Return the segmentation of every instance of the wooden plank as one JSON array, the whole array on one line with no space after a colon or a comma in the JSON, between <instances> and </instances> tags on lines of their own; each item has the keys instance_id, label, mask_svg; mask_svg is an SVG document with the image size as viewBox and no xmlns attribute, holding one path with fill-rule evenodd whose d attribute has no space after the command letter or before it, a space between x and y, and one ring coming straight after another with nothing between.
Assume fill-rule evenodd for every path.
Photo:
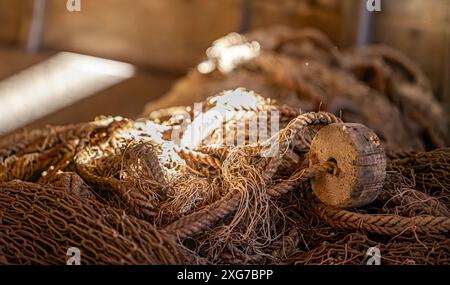
<instances>
[{"instance_id":1,"label":"wooden plank","mask_svg":"<svg viewBox=\"0 0 450 285\"><path fill-rule=\"evenodd\" d=\"M362 26L361 12L363 8L364 4L359 0L347 0L340 2L341 7L340 14L341 18L340 19L341 26L340 33L340 46L344 48L348 47L352 47L358 44L359 38L362 29L367 28Z\"/></svg>"},{"instance_id":2,"label":"wooden plank","mask_svg":"<svg viewBox=\"0 0 450 285\"><path fill-rule=\"evenodd\" d=\"M448 14L449 0L397 0L393 1L382 1L382 13L377 13L387 17L393 17L398 19L400 24L406 21L417 23L419 22L423 23L436 22L445 22L448 18ZM427 26L423 27L427 29Z\"/></svg>"},{"instance_id":3,"label":"wooden plank","mask_svg":"<svg viewBox=\"0 0 450 285\"><path fill-rule=\"evenodd\" d=\"M374 42L387 44L404 52L418 64L424 71L431 81L438 98L444 101L446 96L444 90L447 79L442 76L447 68L450 60L448 54L450 26L449 16L450 2L446 0L420 1L415 0L398 0L394 1L383 1L382 12L374 14L373 39Z\"/></svg>"},{"instance_id":4,"label":"wooden plank","mask_svg":"<svg viewBox=\"0 0 450 285\"><path fill-rule=\"evenodd\" d=\"M444 70L442 74L442 80L444 83L443 91L442 95L444 99L446 106L447 113L449 117L449 122L450 120L450 29L448 28L447 29L446 39L447 47L447 51L444 60L447 64L445 65L444 63ZM446 24L449 28L450 26L450 3L448 3L447 12Z\"/></svg>"},{"instance_id":5,"label":"wooden plank","mask_svg":"<svg viewBox=\"0 0 450 285\"><path fill-rule=\"evenodd\" d=\"M443 86L443 90L442 95L444 103L446 107L447 113L449 117L449 122L450 120L450 30L449 32L448 30L446 39L447 47L446 56L445 54L444 61L448 64L443 64L443 68L444 68L442 75ZM449 11L449 16L447 20L448 24L449 27L450 25L450 8Z\"/></svg>"},{"instance_id":6,"label":"wooden plank","mask_svg":"<svg viewBox=\"0 0 450 285\"><path fill-rule=\"evenodd\" d=\"M283 0L259 0L251 2L251 17L252 15L251 29L266 27L276 24L283 25L287 25L295 27L314 27L319 29L326 33L336 44L341 42L342 27L341 22L342 7L338 0L315 1Z\"/></svg>"}]
</instances>

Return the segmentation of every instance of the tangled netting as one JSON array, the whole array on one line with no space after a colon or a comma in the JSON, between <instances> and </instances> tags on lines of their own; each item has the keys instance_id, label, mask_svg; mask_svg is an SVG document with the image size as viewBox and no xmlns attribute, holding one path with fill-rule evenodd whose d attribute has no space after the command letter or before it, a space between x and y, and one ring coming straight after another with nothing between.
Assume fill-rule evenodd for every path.
<instances>
[{"instance_id":1,"label":"tangled netting","mask_svg":"<svg viewBox=\"0 0 450 285\"><path fill-rule=\"evenodd\" d=\"M318 202L310 188L310 179L334 171L336 166L331 162L311 166L308 159L311 140L323 126L342 123L340 118L325 112L300 113L294 109L279 105L252 92L236 89L207 99L201 112L193 110L189 113L164 112L171 119L140 120L134 121L121 118L100 118L90 123L60 127L54 127L15 134L0 141L0 264L63 264L67 261L66 251L72 247L80 248L82 264L365 264L368 259L367 250L371 247L379 247L383 264L450 264L450 191L450 149L443 148L428 152L388 153L387 180L381 193L375 201L364 207L356 209L335 209ZM264 133L253 142L251 120L272 121L275 116L278 120L281 130L272 133L271 127L259 131ZM216 113L225 114L220 120ZM224 143L228 139L235 143Z\"/></svg>"},{"instance_id":2,"label":"tangled netting","mask_svg":"<svg viewBox=\"0 0 450 285\"><path fill-rule=\"evenodd\" d=\"M332 113L347 121L361 123L374 130L390 149L398 151L403 150L416 150L421 151L444 147L449 144L448 123L442 108L433 95L429 82L420 69L409 59L398 51L384 46L377 45L341 51L324 35L317 30L309 29L296 30L288 27L273 27L241 35L234 33L215 41L206 53L208 58L181 80L162 98L147 105L143 114L151 118L161 116L164 112L163 108L179 105L189 105L193 102L198 102L223 90L233 89L243 86L284 104L307 111L315 111L320 110Z\"/></svg>"}]
</instances>

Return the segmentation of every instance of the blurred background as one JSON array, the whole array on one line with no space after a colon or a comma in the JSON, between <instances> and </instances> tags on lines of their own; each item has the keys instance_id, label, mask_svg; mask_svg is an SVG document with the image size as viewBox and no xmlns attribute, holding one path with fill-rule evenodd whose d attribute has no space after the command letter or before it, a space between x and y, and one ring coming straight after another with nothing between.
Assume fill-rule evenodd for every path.
<instances>
[{"instance_id":1,"label":"blurred background","mask_svg":"<svg viewBox=\"0 0 450 285\"><path fill-rule=\"evenodd\" d=\"M135 0L81 0L81 12L69 12L66 7L67 0L0 0L0 136L24 127L39 127L49 124L64 124L92 120L97 115L118 115L133 118L139 115L147 102L157 99L170 89L172 84L200 62L212 41L233 31L240 32L280 24L296 27L316 27L326 34L341 48L366 45L370 43L383 43L402 51L416 62L431 80L435 96L450 111L450 0L381 0L382 12L367 12L365 0Z\"/></svg>"}]
</instances>

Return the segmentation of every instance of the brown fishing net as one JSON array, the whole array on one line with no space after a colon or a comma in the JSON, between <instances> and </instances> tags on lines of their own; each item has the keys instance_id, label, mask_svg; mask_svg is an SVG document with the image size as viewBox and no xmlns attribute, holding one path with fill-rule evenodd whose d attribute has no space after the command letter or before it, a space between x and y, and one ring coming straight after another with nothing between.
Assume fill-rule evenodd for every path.
<instances>
[{"instance_id":1,"label":"brown fishing net","mask_svg":"<svg viewBox=\"0 0 450 285\"><path fill-rule=\"evenodd\" d=\"M208 98L200 111L190 108L164 110L153 120L129 120L121 118L102 118L90 123L25 132L5 138L0 145L0 264L64 264L67 259L67 250L72 247L80 248L82 264L365 264L368 260L367 250L372 247L380 248L383 264L450 264L449 170L450 166L450 149L441 148L430 152L389 153L384 187L376 200L360 208L340 209L326 206L312 193L310 181L325 174L337 176L339 162L312 164L309 158L313 138L326 126L343 123L340 118L325 112L303 113L250 92L235 90ZM259 136L255 139L251 134L256 130L251 126L255 119L259 122L277 121L281 130L274 130L270 124L258 130Z\"/></svg>"},{"instance_id":2,"label":"brown fishing net","mask_svg":"<svg viewBox=\"0 0 450 285\"><path fill-rule=\"evenodd\" d=\"M66 259L66 252L71 247L77 247L81 249L84 264L144 264L177 264L184 261L183 255L173 241L147 222L125 214L125 211L100 203L90 191L83 187L83 183L79 177L74 174L71 182L61 182L62 186L43 185L14 181L2 184L0 196L2 211L2 232L1 236L2 250L7 262L17 264L64 264Z\"/></svg>"},{"instance_id":3,"label":"brown fishing net","mask_svg":"<svg viewBox=\"0 0 450 285\"><path fill-rule=\"evenodd\" d=\"M318 31L311 29L296 30L288 27L273 27L241 35L234 33L216 41L206 52L208 58L181 80L162 98L147 105L143 114L151 118L162 114L158 109L180 105L189 105L193 102L198 102L223 90L233 89L244 86L280 103L307 111L325 111L333 113L346 121L362 123L374 130L390 149L397 151L404 150L427 150L447 146L449 142L447 119L441 107L434 97L428 80L417 66L401 53L388 47L375 45L367 47L341 51L324 35Z\"/></svg>"}]
</instances>

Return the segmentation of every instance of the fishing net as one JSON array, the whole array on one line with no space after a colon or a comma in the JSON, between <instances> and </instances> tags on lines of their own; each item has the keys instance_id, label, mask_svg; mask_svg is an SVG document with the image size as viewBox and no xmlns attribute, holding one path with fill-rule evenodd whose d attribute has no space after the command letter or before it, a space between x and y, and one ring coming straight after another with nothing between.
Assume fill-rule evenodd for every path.
<instances>
[{"instance_id":1,"label":"fishing net","mask_svg":"<svg viewBox=\"0 0 450 285\"><path fill-rule=\"evenodd\" d=\"M83 189L82 182L79 177L74 175L71 182L61 182L62 186L32 184L24 182L14 181L2 184L1 188L2 228L1 238L2 250L7 262L17 264L65 264L67 249L74 247L81 249L83 264L177 264L183 262L183 255L172 240L156 230L154 226L144 221L125 214L123 210L111 207L99 202L88 189Z\"/></svg>"},{"instance_id":2,"label":"fishing net","mask_svg":"<svg viewBox=\"0 0 450 285\"><path fill-rule=\"evenodd\" d=\"M375 247L380 250L383 264L450 264L449 170L450 166L450 149L442 148L427 152L388 152L388 163L382 174L387 180L376 199L360 207L337 208L320 201L312 189L311 181L323 175L336 175L339 162L311 163L311 146L318 134L328 127L343 124L342 119L328 112L302 112L249 91L238 89L207 98L201 111L186 107L162 110L155 119L130 120L118 117L103 117L89 123L22 132L5 138L0 143L0 264L65 264L68 249L75 247L81 251L81 264L364 264L369 261L368 249ZM279 129L261 122L277 122ZM255 120L260 123L256 132L253 124Z\"/></svg>"},{"instance_id":3,"label":"fishing net","mask_svg":"<svg viewBox=\"0 0 450 285\"><path fill-rule=\"evenodd\" d=\"M346 121L362 123L375 131L388 148L395 151L414 150L423 151L447 146L449 142L447 119L442 108L433 95L429 81L415 64L400 52L385 46L376 45L340 51L322 32L311 29L296 29L280 26L254 31L244 35L233 33L215 41L206 53L207 59L201 63L185 77L178 81L168 93L159 100L150 102L145 108L143 115L155 119L163 114L162 108L183 105L189 105L193 102L198 102L223 90L233 89L244 86L278 102L305 111L326 111L334 114Z\"/></svg>"}]
</instances>

